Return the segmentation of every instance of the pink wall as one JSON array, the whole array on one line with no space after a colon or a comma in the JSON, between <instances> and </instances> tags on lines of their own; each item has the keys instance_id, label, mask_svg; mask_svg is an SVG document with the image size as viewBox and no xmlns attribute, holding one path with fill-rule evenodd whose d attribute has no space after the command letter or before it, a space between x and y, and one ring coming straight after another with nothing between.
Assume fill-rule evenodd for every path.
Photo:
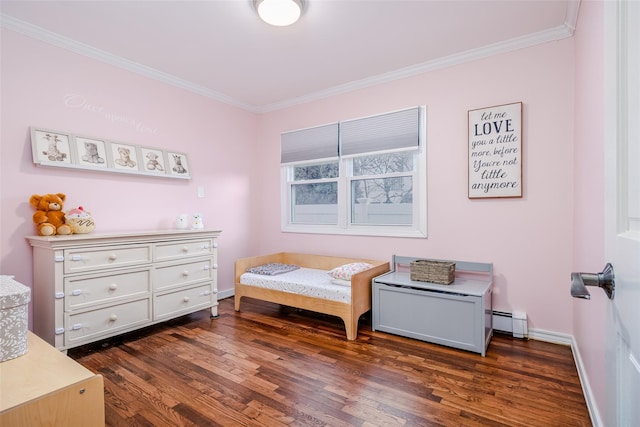
<instances>
[{"instance_id":1,"label":"pink wall","mask_svg":"<svg viewBox=\"0 0 640 427\"><path fill-rule=\"evenodd\" d=\"M251 211L250 177L258 162L251 152L257 133L257 123L255 115L79 55L63 49L2 29L2 96L1 165L0 272L13 275L24 284L31 284L31 250L24 236L36 233L31 218L34 211L28 202L30 195L61 192L67 195L66 208L82 205L93 214L98 231L171 228L176 214L202 212L207 228L223 229L220 241L220 289L233 289L233 261L250 251L251 235L249 216ZM36 167L32 162L29 125L159 148L180 150L187 153L192 172L192 180L183 180ZM65 105L65 97L71 93L85 100L81 107ZM204 186L206 198L197 198L197 186Z\"/></svg>"},{"instance_id":2,"label":"pink wall","mask_svg":"<svg viewBox=\"0 0 640 427\"><path fill-rule=\"evenodd\" d=\"M575 182L573 219L574 223L573 271L600 272L606 262L604 254L604 67L604 33L603 2L583 1L580 8L579 20L575 34L576 79L574 177ZM573 304L573 333L588 375L589 383L600 408L604 408L606 403L605 360L605 330L608 302L605 293L596 289L591 292L592 300L575 300Z\"/></svg>"},{"instance_id":3,"label":"pink wall","mask_svg":"<svg viewBox=\"0 0 640 427\"><path fill-rule=\"evenodd\" d=\"M260 215L252 217L253 228L260 233L260 246L252 248L252 255L284 249L389 260L393 254L486 262L493 262L496 276L494 307L503 310L522 310L529 314L529 327L570 334L572 322L568 279L572 268L573 190L573 39L568 39L453 67L268 114L263 125L263 140L260 155L264 162L263 175L253 184L264 208ZM421 104L427 105L428 205L428 239L303 235L280 232L279 170L279 133L285 131L394 110ZM467 110L519 101L523 101L523 157L524 197L520 199L501 199L469 200L467 196Z\"/></svg>"}]
</instances>

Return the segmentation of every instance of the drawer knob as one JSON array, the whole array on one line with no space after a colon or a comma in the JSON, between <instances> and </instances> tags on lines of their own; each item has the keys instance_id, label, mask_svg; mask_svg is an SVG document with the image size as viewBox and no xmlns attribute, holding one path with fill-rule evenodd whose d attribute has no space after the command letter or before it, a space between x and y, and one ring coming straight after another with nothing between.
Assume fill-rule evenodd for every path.
<instances>
[{"instance_id":1,"label":"drawer knob","mask_svg":"<svg viewBox=\"0 0 640 427\"><path fill-rule=\"evenodd\" d=\"M218 268L218 264L216 263L213 264L213 269L217 269Z\"/></svg>"},{"instance_id":2,"label":"drawer knob","mask_svg":"<svg viewBox=\"0 0 640 427\"><path fill-rule=\"evenodd\" d=\"M187 246L183 246L182 249L182 251L186 253L189 250Z\"/></svg>"},{"instance_id":3,"label":"drawer knob","mask_svg":"<svg viewBox=\"0 0 640 427\"><path fill-rule=\"evenodd\" d=\"M117 289L118 287L119 286L115 283L113 283L109 285L109 290L112 290L113 291Z\"/></svg>"},{"instance_id":4,"label":"drawer knob","mask_svg":"<svg viewBox=\"0 0 640 427\"><path fill-rule=\"evenodd\" d=\"M185 277L189 276L189 272L188 270L184 270L182 273L183 276Z\"/></svg>"},{"instance_id":5,"label":"drawer knob","mask_svg":"<svg viewBox=\"0 0 640 427\"><path fill-rule=\"evenodd\" d=\"M115 314L111 314L109 318L110 321L115 322L118 318L119 317Z\"/></svg>"},{"instance_id":6,"label":"drawer knob","mask_svg":"<svg viewBox=\"0 0 640 427\"><path fill-rule=\"evenodd\" d=\"M183 300L185 303L189 302L189 297L187 296L186 295L183 299Z\"/></svg>"},{"instance_id":7,"label":"drawer knob","mask_svg":"<svg viewBox=\"0 0 640 427\"><path fill-rule=\"evenodd\" d=\"M115 253L111 253L113 254L110 254L108 258L110 259L108 260L115 261L117 259L117 255Z\"/></svg>"}]
</instances>

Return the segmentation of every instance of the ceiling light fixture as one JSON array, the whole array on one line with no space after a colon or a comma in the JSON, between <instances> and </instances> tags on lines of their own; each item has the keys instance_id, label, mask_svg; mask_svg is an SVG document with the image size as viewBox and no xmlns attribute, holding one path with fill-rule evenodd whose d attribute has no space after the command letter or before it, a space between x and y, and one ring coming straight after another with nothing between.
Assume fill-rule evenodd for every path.
<instances>
[{"instance_id":1,"label":"ceiling light fixture","mask_svg":"<svg viewBox=\"0 0 640 427\"><path fill-rule=\"evenodd\" d=\"M254 0L254 5L261 19L270 25L279 26L287 26L296 22L301 15L304 4L304 0Z\"/></svg>"}]
</instances>

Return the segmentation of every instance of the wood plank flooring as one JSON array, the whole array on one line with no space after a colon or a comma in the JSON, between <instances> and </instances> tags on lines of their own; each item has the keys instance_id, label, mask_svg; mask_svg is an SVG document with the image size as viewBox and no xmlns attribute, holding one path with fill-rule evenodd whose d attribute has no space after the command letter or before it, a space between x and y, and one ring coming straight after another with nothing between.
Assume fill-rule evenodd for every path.
<instances>
[{"instance_id":1,"label":"wood plank flooring","mask_svg":"<svg viewBox=\"0 0 640 427\"><path fill-rule=\"evenodd\" d=\"M346 342L344 328L339 319L244 298L239 314L233 310L233 298L220 301L219 318L210 319L206 310L104 342L70 350L69 355L87 368L104 376L107 426L527 426L591 426L570 347L495 335L485 356L370 330L369 318L361 318L358 340Z\"/></svg>"}]
</instances>

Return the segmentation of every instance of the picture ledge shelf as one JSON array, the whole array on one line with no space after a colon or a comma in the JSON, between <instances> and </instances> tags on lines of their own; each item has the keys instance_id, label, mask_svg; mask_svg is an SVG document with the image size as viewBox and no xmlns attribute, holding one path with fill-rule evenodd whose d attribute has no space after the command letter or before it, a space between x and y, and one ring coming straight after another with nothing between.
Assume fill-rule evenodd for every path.
<instances>
[{"instance_id":1,"label":"picture ledge shelf","mask_svg":"<svg viewBox=\"0 0 640 427\"><path fill-rule=\"evenodd\" d=\"M76 135L64 132L34 127L30 127L33 159L35 165L40 166L65 168L98 172L121 173L143 176L180 179L191 179L191 169L185 153L148 147L135 144L111 141L100 138Z\"/></svg>"}]
</instances>

